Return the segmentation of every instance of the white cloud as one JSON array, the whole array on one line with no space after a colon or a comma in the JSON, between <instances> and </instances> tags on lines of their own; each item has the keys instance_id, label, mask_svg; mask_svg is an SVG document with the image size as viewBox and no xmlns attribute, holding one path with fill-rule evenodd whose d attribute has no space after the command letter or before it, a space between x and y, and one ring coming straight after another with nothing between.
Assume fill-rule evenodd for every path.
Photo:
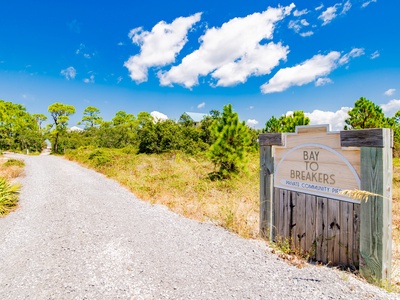
<instances>
[{"instance_id":1,"label":"white cloud","mask_svg":"<svg viewBox=\"0 0 400 300\"><path fill-rule=\"evenodd\" d=\"M383 95L390 96L391 96L395 93L396 89L392 88L390 89L389 89L383 93L385 94Z\"/></svg>"},{"instance_id":2,"label":"white cloud","mask_svg":"<svg viewBox=\"0 0 400 300\"><path fill-rule=\"evenodd\" d=\"M120 75L117 79L117 84L119 84L123 79L122 75L121 77Z\"/></svg>"},{"instance_id":3,"label":"white cloud","mask_svg":"<svg viewBox=\"0 0 400 300\"><path fill-rule=\"evenodd\" d=\"M315 33L312 31L306 31L308 32L300 33L300 36L305 37L307 37L312 35Z\"/></svg>"},{"instance_id":4,"label":"white cloud","mask_svg":"<svg viewBox=\"0 0 400 300\"><path fill-rule=\"evenodd\" d=\"M288 28L291 29L293 29L297 34L300 31L301 27L299 20L290 20L289 25L288 23Z\"/></svg>"},{"instance_id":5,"label":"white cloud","mask_svg":"<svg viewBox=\"0 0 400 300\"><path fill-rule=\"evenodd\" d=\"M310 125L329 124L330 124L331 128L331 130L336 131L343 130L345 125L345 120L349 117L348 112L351 108L347 107L342 107L341 109L335 112L327 111L315 110L310 113L305 113L305 117L306 116L310 118Z\"/></svg>"},{"instance_id":6,"label":"white cloud","mask_svg":"<svg viewBox=\"0 0 400 300\"><path fill-rule=\"evenodd\" d=\"M351 9L352 5L349 0L343 5L343 8L341 14L345 14Z\"/></svg>"},{"instance_id":7,"label":"white cloud","mask_svg":"<svg viewBox=\"0 0 400 300\"><path fill-rule=\"evenodd\" d=\"M170 25L162 21L153 27L151 32L145 31L140 27L131 30L129 36L134 44L141 46L140 52L141 53L130 57L123 65L129 69L131 79L139 83L147 81L148 75L148 68L158 66L164 66L174 62L178 53L179 53L188 40L187 37L187 33L192 26L199 21L201 17L201 13L197 13L191 16L176 18Z\"/></svg>"},{"instance_id":8,"label":"white cloud","mask_svg":"<svg viewBox=\"0 0 400 300\"><path fill-rule=\"evenodd\" d=\"M81 55L80 54L84 57L88 59L92 58L95 54L93 53L88 53L87 48L85 44L81 43L79 47L75 52L77 55Z\"/></svg>"},{"instance_id":9,"label":"white cloud","mask_svg":"<svg viewBox=\"0 0 400 300\"><path fill-rule=\"evenodd\" d=\"M322 9L323 7L324 9L324 4L322 4L314 9L317 11L318 11Z\"/></svg>"},{"instance_id":10,"label":"white cloud","mask_svg":"<svg viewBox=\"0 0 400 300\"><path fill-rule=\"evenodd\" d=\"M348 63L350 59L364 54L363 49L355 48L348 53L341 56L339 52L333 51L324 56L319 54L304 62L293 67L284 68L279 70L268 82L261 86L261 90L264 94L284 91L285 90L292 86L300 86L311 82L317 80L318 84L322 83L325 79L321 79L318 83L318 78L326 76L339 66Z\"/></svg>"},{"instance_id":11,"label":"white cloud","mask_svg":"<svg viewBox=\"0 0 400 300\"><path fill-rule=\"evenodd\" d=\"M296 9L293 13L294 16L296 17L304 15L309 13L310 12L306 9L304 9L300 11Z\"/></svg>"},{"instance_id":12,"label":"white cloud","mask_svg":"<svg viewBox=\"0 0 400 300\"><path fill-rule=\"evenodd\" d=\"M198 104L197 108L200 109L205 107L206 103L205 102L201 102L203 103Z\"/></svg>"},{"instance_id":13,"label":"white cloud","mask_svg":"<svg viewBox=\"0 0 400 300\"><path fill-rule=\"evenodd\" d=\"M251 110L254 109L254 106L249 106L250 111Z\"/></svg>"},{"instance_id":14,"label":"white cloud","mask_svg":"<svg viewBox=\"0 0 400 300\"><path fill-rule=\"evenodd\" d=\"M316 55L310 59L300 64L293 67L280 69L267 83L261 86L261 90L264 94L283 91L292 86L300 86L311 82L315 80L319 77L328 75L333 70L337 67L337 62L340 57L340 52L333 51L326 55Z\"/></svg>"},{"instance_id":15,"label":"white cloud","mask_svg":"<svg viewBox=\"0 0 400 300\"><path fill-rule=\"evenodd\" d=\"M294 4L286 7L270 8L261 13L255 13L242 18L235 18L225 23L219 28L209 28L200 39L201 44L199 49L184 57L180 65L172 67L168 72L159 72L160 84L166 86L176 83L184 86L190 88L198 84L198 77L210 75L217 80L216 86L231 86L236 84L245 82L249 76L256 76L269 74L273 68L277 66L281 60L285 60L288 52L288 47L270 42L269 44L261 45L260 42L267 39L272 39L275 24L289 14L294 7Z\"/></svg>"},{"instance_id":16,"label":"white cloud","mask_svg":"<svg viewBox=\"0 0 400 300\"><path fill-rule=\"evenodd\" d=\"M73 79L75 78L77 73L75 68L71 66L63 70L61 70L60 74L64 76L67 80Z\"/></svg>"},{"instance_id":17,"label":"white cloud","mask_svg":"<svg viewBox=\"0 0 400 300\"><path fill-rule=\"evenodd\" d=\"M310 31L299 33L302 28L310 25L305 18L300 20L293 20L289 21L288 28L293 29L295 32L300 34L300 36L305 37L310 36L314 33L311 31Z\"/></svg>"},{"instance_id":18,"label":"white cloud","mask_svg":"<svg viewBox=\"0 0 400 300\"><path fill-rule=\"evenodd\" d=\"M123 46L125 44L122 42L118 42L117 45L119 46Z\"/></svg>"},{"instance_id":19,"label":"white cloud","mask_svg":"<svg viewBox=\"0 0 400 300\"><path fill-rule=\"evenodd\" d=\"M340 65L347 64L351 58L353 58L361 56L365 54L364 49L362 48L353 48L349 53L344 55L340 58L339 63Z\"/></svg>"},{"instance_id":20,"label":"white cloud","mask_svg":"<svg viewBox=\"0 0 400 300\"><path fill-rule=\"evenodd\" d=\"M259 122L257 120L253 119L248 119L246 123L249 127L255 127Z\"/></svg>"},{"instance_id":21,"label":"white cloud","mask_svg":"<svg viewBox=\"0 0 400 300\"><path fill-rule=\"evenodd\" d=\"M95 81L95 76L94 75L90 75L90 77L88 78L83 79L84 82L87 83L94 83Z\"/></svg>"},{"instance_id":22,"label":"white cloud","mask_svg":"<svg viewBox=\"0 0 400 300\"><path fill-rule=\"evenodd\" d=\"M150 114L153 118L155 122L166 120L168 119L168 116L160 112L156 111L152 111Z\"/></svg>"},{"instance_id":23,"label":"white cloud","mask_svg":"<svg viewBox=\"0 0 400 300\"><path fill-rule=\"evenodd\" d=\"M303 19L299 22L304 26L309 26L309 24L306 19Z\"/></svg>"},{"instance_id":24,"label":"white cloud","mask_svg":"<svg viewBox=\"0 0 400 300\"><path fill-rule=\"evenodd\" d=\"M368 6L368 5L372 3L376 3L378 1L376 0L369 0L371 1L367 1L362 4L363 9L364 8Z\"/></svg>"},{"instance_id":25,"label":"white cloud","mask_svg":"<svg viewBox=\"0 0 400 300\"><path fill-rule=\"evenodd\" d=\"M329 7L323 12L322 13L318 18L319 20L320 18L323 22L322 26L329 24L333 19L337 17L337 8L339 5L340 4L336 4L333 6Z\"/></svg>"},{"instance_id":26,"label":"white cloud","mask_svg":"<svg viewBox=\"0 0 400 300\"><path fill-rule=\"evenodd\" d=\"M371 59L375 59L379 57L380 55L379 51L375 51L375 52L371 54Z\"/></svg>"},{"instance_id":27,"label":"white cloud","mask_svg":"<svg viewBox=\"0 0 400 300\"><path fill-rule=\"evenodd\" d=\"M315 86L322 86L327 84L331 84L334 82L329 78L325 77L323 78L318 78L315 82Z\"/></svg>"},{"instance_id":28,"label":"white cloud","mask_svg":"<svg viewBox=\"0 0 400 300\"><path fill-rule=\"evenodd\" d=\"M386 115L390 117L394 116L396 112L400 110L400 100L396 99L392 99L394 100L390 100L387 104L384 104L380 105L382 109L382 110L385 114Z\"/></svg>"}]
</instances>

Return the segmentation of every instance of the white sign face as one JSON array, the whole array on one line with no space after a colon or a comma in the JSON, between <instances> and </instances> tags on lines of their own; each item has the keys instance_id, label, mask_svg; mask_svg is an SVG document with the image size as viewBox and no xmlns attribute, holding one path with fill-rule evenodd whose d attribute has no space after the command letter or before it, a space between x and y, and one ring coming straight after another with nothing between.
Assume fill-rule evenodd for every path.
<instances>
[{"instance_id":1,"label":"white sign face","mask_svg":"<svg viewBox=\"0 0 400 300\"><path fill-rule=\"evenodd\" d=\"M301 143L301 134L297 134L294 141L290 141L291 135L286 136L286 145L291 146L286 148L281 148L277 147L275 150L275 171L274 186L280 188L316 195L318 196L355 202L349 198L339 194L340 191L347 190L360 189L360 178L357 169L359 169L359 151L355 150L342 150L332 139L332 135L330 135L325 146L323 136L316 139L310 139L310 134L306 135L306 141L314 140L319 143ZM307 133L314 133L309 128ZM316 135L320 135L320 130ZM340 146L340 138L338 134L339 142ZM328 135L325 131L324 136Z\"/></svg>"}]
</instances>

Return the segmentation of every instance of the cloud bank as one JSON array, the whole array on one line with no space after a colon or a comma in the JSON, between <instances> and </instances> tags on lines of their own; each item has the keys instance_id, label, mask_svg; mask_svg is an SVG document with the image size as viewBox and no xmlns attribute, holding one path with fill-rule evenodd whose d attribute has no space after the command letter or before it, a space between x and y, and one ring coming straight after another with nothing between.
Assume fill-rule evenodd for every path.
<instances>
[{"instance_id":1,"label":"cloud bank","mask_svg":"<svg viewBox=\"0 0 400 300\"><path fill-rule=\"evenodd\" d=\"M169 86L180 85L186 88L191 89L199 84L200 78L204 77L203 82L213 87L228 87L245 83L251 77L268 75L283 62L287 62L289 53L289 46L282 41L273 41L275 28L285 19L289 19L286 26L302 37L312 37L317 26L326 25L338 16L346 14L352 7L350 0L345 0L325 8L323 4L312 10L296 10L294 4L286 6L270 7L264 11L230 19L219 27L209 27L200 24L196 27L201 20L202 12L190 16L177 18L170 23L162 21L155 25L151 31L145 31L141 26L131 30L128 35L132 42L140 47L139 53L130 57L124 64L127 69L132 80L139 84L148 80L148 68L155 68L161 86ZM348 64L350 60L364 54L364 49L356 48L345 54L339 51L332 51L327 54L316 54L309 59L296 65L278 70L274 76L261 86L261 91L265 94L284 91L292 86L299 86L313 82L318 87L334 83L327 76L338 67ZM190 32L198 28L206 28L198 40L199 47L177 61L177 57L188 41ZM377 51L371 58L379 56Z\"/></svg>"}]
</instances>

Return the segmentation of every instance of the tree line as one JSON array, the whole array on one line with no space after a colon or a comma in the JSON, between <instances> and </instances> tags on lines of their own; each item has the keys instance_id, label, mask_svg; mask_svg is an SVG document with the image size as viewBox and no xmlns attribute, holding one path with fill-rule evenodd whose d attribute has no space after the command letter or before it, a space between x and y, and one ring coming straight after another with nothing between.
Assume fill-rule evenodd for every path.
<instances>
[{"instance_id":1,"label":"tree line","mask_svg":"<svg viewBox=\"0 0 400 300\"><path fill-rule=\"evenodd\" d=\"M81 147L112 148L128 148L131 153L159 153L176 150L191 154L205 153L217 168L218 176L223 176L240 171L243 167L247 151L258 151L258 134L262 132L294 132L297 125L310 125L310 119L306 117L303 111L296 111L291 114L278 117L273 116L267 121L264 128L259 130L248 127L239 117L230 104L225 106L222 111L214 110L204 117L200 124L195 124L187 114L182 114L178 121L168 119L156 121L148 112L141 112L135 115L119 110L110 121L103 120L99 109L93 106L89 106L83 111L82 118L78 124L85 128L81 131L71 131L68 127L69 117L77 112L74 106L57 102L47 107L51 118L49 124L42 126L49 119L43 114L29 114L24 106L0 100L0 150L28 151L41 151L45 146L46 138L51 142L53 153L62 153L69 149L77 149ZM396 155L400 149L400 111L396 113L394 117L386 117L380 107L368 99L362 97L355 102L354 108L349 111L345 129L380 128L392 128L394 132L395 151Z\"/></svg>"}]
</instances>

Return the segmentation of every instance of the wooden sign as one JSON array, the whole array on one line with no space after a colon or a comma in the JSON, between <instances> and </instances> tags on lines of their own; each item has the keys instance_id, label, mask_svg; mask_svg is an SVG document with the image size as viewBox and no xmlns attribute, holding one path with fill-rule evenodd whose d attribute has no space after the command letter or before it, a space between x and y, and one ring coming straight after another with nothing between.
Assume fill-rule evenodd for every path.
<instances>
[{"instance_id":1,"label":"wooden sign","mask_svg":"<svg viewBox=\"0 0 400 300\"><path fill-rule=\"evenodd\" d=\"M360 189L360 152L359 148L342 148L340 141L340 132L328 132L328 126L315 126L297 127L297 132L293 134L284 134L285 140L282 147L275 147L275 170L274 187L301 192L334 199L338 199L352 202L356 201L339 194L340 191L347 190Z\"/></svg>"}]
</instances>

